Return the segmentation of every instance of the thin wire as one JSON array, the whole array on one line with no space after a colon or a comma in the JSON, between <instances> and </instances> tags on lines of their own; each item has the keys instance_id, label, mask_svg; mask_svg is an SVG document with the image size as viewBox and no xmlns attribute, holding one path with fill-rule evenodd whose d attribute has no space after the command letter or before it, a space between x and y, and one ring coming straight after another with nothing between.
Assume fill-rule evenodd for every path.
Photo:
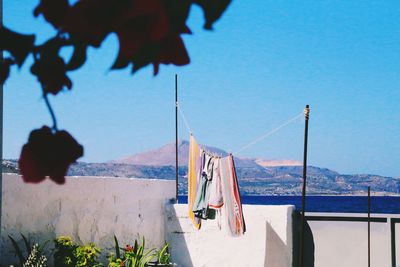
<instances>
[{"instance_id":1,"label":"thin wire","mask_svg":"<svg viewBox=\"0 0 400 267\"><path fill-rule=\"evenodd\" d=\"M191 128L190 127L182 110L179 103L177 101L176 103L177 108L178 106L178 110L183 120L189 134L192 134Z\"/></svg>"},{"instance_id":2,"label":"thin wire","mask_svg":"<svg viewBox=\"0 0 400 267\"><path fill-rule=\"evenodd\" d=\"M237 155L244 150L253 145L257 143L270 136L278 131L291 123L304 115L303 112L302 112L276 128L271 130L267 132L261 136L255 139L241 148L232 154Z\"/></svg>"}]
</instances>

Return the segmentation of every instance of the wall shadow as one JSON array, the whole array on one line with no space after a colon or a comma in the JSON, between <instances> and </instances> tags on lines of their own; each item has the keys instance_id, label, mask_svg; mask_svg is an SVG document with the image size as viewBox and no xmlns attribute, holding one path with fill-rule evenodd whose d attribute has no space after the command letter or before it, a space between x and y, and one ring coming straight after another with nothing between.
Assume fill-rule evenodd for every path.
<instances>
[{"instance_id":1,"label":"wall shadow","mask_svg":"<svg viewBox=\"0 0 400 267\"><path fill-rule=\"evenodd\" d=\"M266 239L265 252L264 267L276 267L287 266L289 259L287 252L288 251L287 244L285 244L279 236L268 222L266 222Z\"/></svg>"},{"instance_id":2,"label":"wall shadow","mask_svg":"<svg viewBox=\"0 0 400 267\"><path fill-rule=\"evenodd\" d=\"M312 231L306 219L304 231L304 251L303 249L304 255L304 267L315 267L315 246ZM300 267L300 251L301 247L300 246L301 224L301 214L296 210L293 214L293 267Z\"/></svg>"},{"instance_id":3,"label":"wall shadow","mask_svg":"<svg viewBox=\"0 0 400 267\"><path fill-rule=\"evenodd\" d=\"M193 265L189 251L184 237L185 233L180 225L178 215L177 215L172 203L167 203L165 206L165 234L166 240L170 245L171 248L170 251L172 262L177 264L177 266L193 267Z\"/></svg>"}]
</instances>

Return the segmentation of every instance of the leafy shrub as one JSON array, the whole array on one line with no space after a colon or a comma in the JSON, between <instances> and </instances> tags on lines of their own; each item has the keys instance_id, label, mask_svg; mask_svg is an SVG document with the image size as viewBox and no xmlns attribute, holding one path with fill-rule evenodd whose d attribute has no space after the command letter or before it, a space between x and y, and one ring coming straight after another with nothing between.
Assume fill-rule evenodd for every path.
<instances>
[{"instance_id":1,"label":"leafy shrub","mask_svg":"<svg viewBox=\"0 0 400 267\"><path fill-rule=\"evenodd\" d=\"M96 247L94 243L89 243L89 244L82 246L77 247L75 251L75 255L77 260L75 267L97 267L102 265L98 262L98 257L101 251L100 248Z\"/></svg>"},{"instance_id":2,"label":"leafy shrub","mask_svg":"<svg viewBox=\"0 0 400 267\"><path fill-rule=\"evenodd\" d=\"M33 246L27 260L26 261L23 265L23 267L43 267L47 266L47 260L46 256L42 255L42 252L41 252L38 244L37 243L33 245Z\"/></svg>"},{"instance_id":3,"label":"leafy shrub","mask_svg":"<svg viewBox=\"0 0 400 267\"><path fill-rule=\"evenodd\" d=\"M157 258L157 264L170 264L170 260L169 245L170 244L166 243L165 244L161 249L156 252Z\"/></svg>"},{"instance_id":4,"label":"leafy shrub","mask_svg":"<svg viewBox=\"0 0 400 267\"><path fill-rule=\"evenodd\" d=\"M145 267L155 256L155 249L153 248L145 252L145 238L143 237L140 245L135 238L134 246L127 245L123 250L119 246L117 238L114 235L115 245L115 255L111 254L109 257L109 267L122 267L120 266L129 267ZM124 251L121 255L120 250Z\"/></svg>"},{"instance_id":5,"label":"leafy shrub","mask_svg":"<svg viewBox=\"0 0 400 267\"><path fill-rule=\"evenodd\" d=\"M76 258L75 257L74 252L78 246L74 244L72 238L67 236L60 236L54 240L55 244L54 262L55 266L64 267L74 267L76 262Z\"/></svg>"},{"instance_id":6,"label":"leafy shrub","mask_svg":"<svg viewBox=\"0 0 400 267\"><path fill-rule=\"evenodd\" d=\"M94 243L89 243L85 245L80 246L74 243L71 237L65 236L59 236L55 241L55 245L54 262L55 266L60 267L96 267L103 266L99 263L98 258L101 252L100 248L96 247Z\"/></svg>"},{"instance_id":7,"label":"leafy shrub","mask_svg":"<svg viewBox=\"0 0 400 267\"><path fill-rule=\"evenodd\" d=\"M19 247L18 243L15 239L10 236L9 237L12 243L19 260L19 264L15 264L12 266L21 267L19 266L26 267L43 267L47 266L47 259L45 255L43 255L43 251L45 246L47 242L40 246L36 242L32 247L30 240L28 240L22 233L21 236L25 245L26 253L22 252L24 251ZM28 255L24 257L24 254Z\"/></svg>"}]
</instances>

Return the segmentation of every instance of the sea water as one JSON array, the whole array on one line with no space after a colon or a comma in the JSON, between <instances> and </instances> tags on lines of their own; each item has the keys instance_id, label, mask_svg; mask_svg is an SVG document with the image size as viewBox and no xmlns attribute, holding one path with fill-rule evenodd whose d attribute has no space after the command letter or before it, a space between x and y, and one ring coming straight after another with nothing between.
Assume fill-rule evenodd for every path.
<instances>
[{"instance_id":1,"label":"sea water","mask_svg":"<svg viewBox=\"0 0 400 267\"><path fill-rule=\"evenodd\" d=\"M368 213L368 198L365 196L306 196L306 212L324 212L347 213ZM242 204L263 205L284 205L289 204L295 206L297 210L301 210L301 196L242 196ZM400 214L400 197L388 196L371 196L371 213ZM187 203L187 196L178 196L178 203Z\"/></svg>"}]
</instances>

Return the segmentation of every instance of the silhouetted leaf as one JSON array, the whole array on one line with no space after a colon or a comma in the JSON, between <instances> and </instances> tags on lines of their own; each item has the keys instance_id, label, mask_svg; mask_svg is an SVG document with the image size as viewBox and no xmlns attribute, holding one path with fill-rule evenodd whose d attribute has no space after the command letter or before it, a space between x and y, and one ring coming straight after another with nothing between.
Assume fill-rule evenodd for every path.
<instances>
[{"instance_id":1,"label":"silhouetted leaf","mask_svg":"<svg viewBox=\"0 0 400 267\"><path fill-rule=\"evenodd\" d=\"M33 48L34 47L35 35L26 35L17 33L6 28L3 25L0 29L0 50L5 50L10 52L16 61L19 67L21 67L26 58Z\"/></svg>"},{"instance_id":2,"label":"silhouetted leaf","mask_svg":"<svg viewBox=\"0 0 400 267\"><path fill-rule=\"evenodd\" d=\"M122 55L120 54L119 53L115 61L111 67L112 70L122 69L127 67L130 63L130 61Z\"/></svg>"},{"instance_id":3,"label":"silhouetted leaf","mask_svg":"<svg viewBox=\"0 0 400 267\"><path fill-rule=\"evenodd\" d=\"M12 59L8 58L6 58L1 61L0 62L0 84L4 84L8 77L9 77L10 71L10 66L14 64L15 63Z\"/></svg>"},{"instance_id":4,"label":"silhouetted leaf","mask_svg":"<svg viewBox=\"0 0 400 267\"><path fill-rule=\"evenodd\" d=\"M60 36L57 36L50 39L43 44L38 47L39 53L42 57L58 57L60 50L63 46L67 46L71 43L66 39Z\"/></svg>"},{"instance_id":5,"label":"silhouetted leaf","mask_svg":"<svg viewBox=\"0 0 400 267\"><path fill-rule=\"evenodd\" d=\"M168 1L164 1L164 3L168 16L169 16L170 26L173 29L178 33L190 33L190 29L186 26L186 22L188 18L191 4L192 4L190 0L170 0Z\"/></svg>"},{"instance_id":6,"label":"silhouetted leaf","mask_svg":"<svg viewBox=\"0 0 400 267\"><path fill-rule=\"evenodd\" d=\"M161 49L161 45L157 43L153 43L155 44L150 44L144 47L131 59L132 64L133 64L131 73L133 74L142 68L154 62Z\"/></svg>"},{"instance_id":7,"label":"silhouetted leaf","mask_svg":"<svg viewBox=\"0 0 400 267\"><path fill-rule=\"evenodd\" d=\"M56 131L54 134L49 127L44 126L40 129L33 130L30 135L27 143L23 147L18 164L24 181L28 183L41 183L47 175L52 180L58 184L62 184L65 183L65 176L71 163L75 163L77 159L83 155L83 148L67 131Z\"/></svg>"},{"instance_id":8,"label":"silhouetted leaf","mask_svg":"<svg viewBox=\"0 0 400 267\"><path fill-rule=\"evenodd\" d=\"M83 43L75 43L74 46L74 51L72 56L67 64L67 70L75 70L81 67L85 62L87 58L87 53L86 55L87 49L87 45Z\"/></svg>"},{"instance_id":9,"label":"silhouetted leaf","mask_svg":"<svg viewBox=\"0 0 400 267\"><path fill-rule=\"evenodd\" d=\"M39 14L43 14L44 18L57 29L61 27L64 21L64 20L66 13L70 7L68 1L69 0L40 0L40 2L38 6L34 9L34 15L36 18Z\"/></svg>"},{"instance_id":10,"label":"silhouetted leaf","mask_svg":"<svg viewBox=\"0 0 400 267\"><path fill-rule=\"evenodd\" d=\"M207 29L211 30L212 28L213 23L218 20L231 2L231 0L193 0L193 2L199 5L203 9L204 13L205 21L204 28Z\"/></svg>"},{"instance_id":11,"label":"silhouetted leaf","mask_svg":"<svg viewBox=\"0 0 400 267\"><path fill-rule=\"evenodd\" d=\"M154 75L157 75L158 71L158 64L173 64L177 66L185 65L190 63L190 59L182 39L179 35L172 35L167 37L162 44L161 49L159 53L153 63L155 67L154 70Z\"/></svg>"},{"instance_id":12,"label":"silhouetted leaf","mask_svg":"<svg viewBox=\"0 0 400 267\"><path fill-rule=\"evenodd\" d=\"M66 73L67 69L64 60L57 54L52 53L47 50L46 49L46 53L42 54L35 62L31 67L31 73L35 75L38 79L42 86L43 92L46 94L50 93L55 95L59 93L65 87L71 90L72 86L72 82L69 78Z\"/></svg>"},{"instance_id":13,"label":"silhouetted leaf","mask_svg":"<svg viewBox=\"0 0 400 267\"><path fill-rule=\"evenodd\" d=\"M117 20L122 20L122 13L129 10L129 6L132 2L136 3L138 1L122 0L115 1L105 0L87 0L85 1L76 1L74 5L69 9L65 17L63 31L67 32L75 39L88 44L94 47L99 47L109 33L111 33L113 27Z\"/></svg>"}]
</instances>

